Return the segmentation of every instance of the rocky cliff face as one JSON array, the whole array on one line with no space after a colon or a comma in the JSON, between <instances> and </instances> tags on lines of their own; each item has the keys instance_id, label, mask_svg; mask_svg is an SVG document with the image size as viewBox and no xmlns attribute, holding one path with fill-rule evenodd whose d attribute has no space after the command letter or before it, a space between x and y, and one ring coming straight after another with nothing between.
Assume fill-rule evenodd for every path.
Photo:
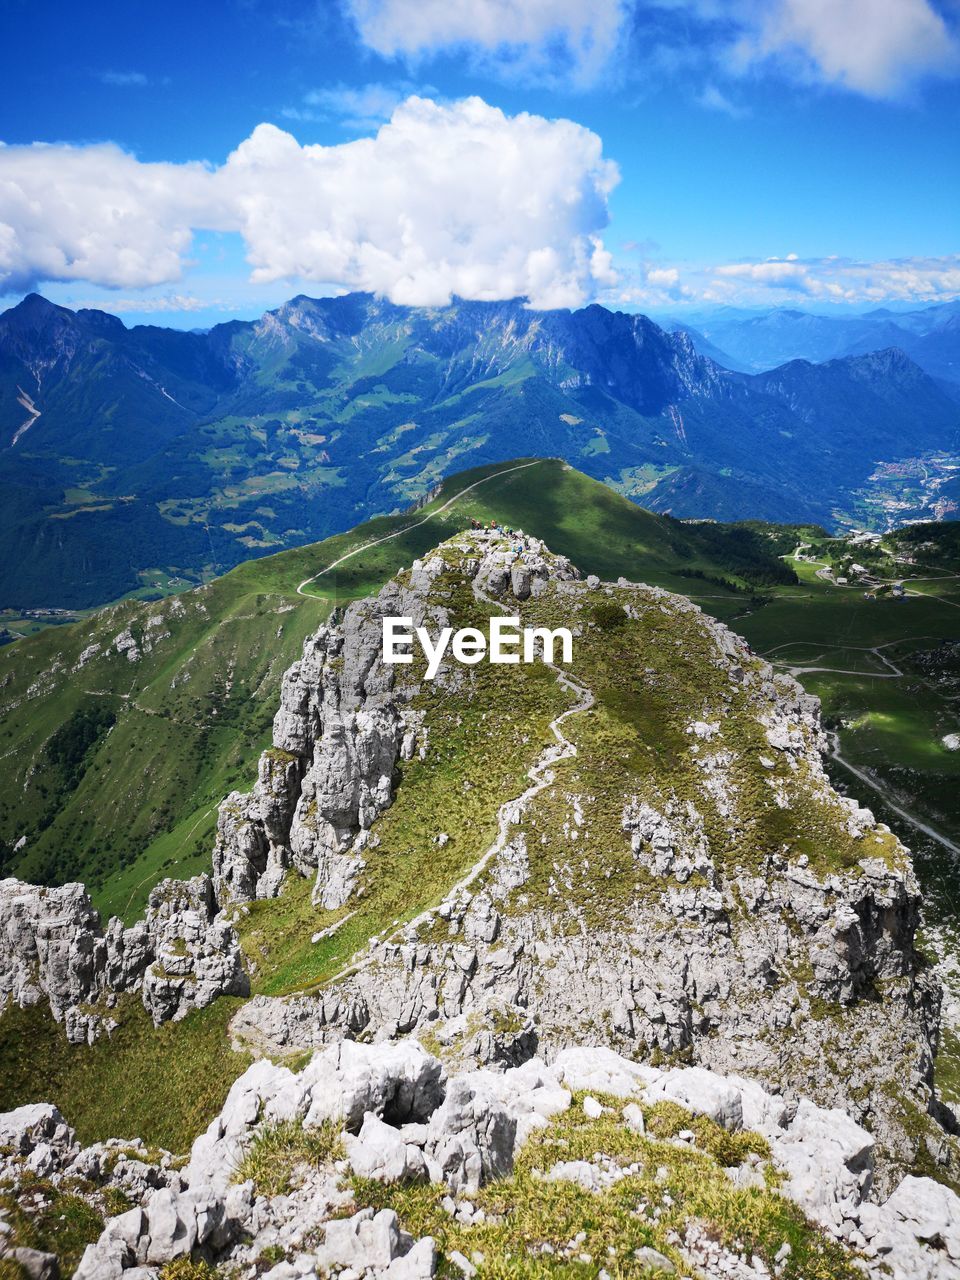
<instances>
[{"instance_id":1,"label":"rocky cliff face","mask_svg":"<svg viewBox=\"0 0 960 1280\"><path fill-rule=\"evenodd\" d=\"M249 795L234 793L221 805L217 843L213 854L215 887L222 903L277 895L289 866L306 875L316 872L315 903L330 910L342 906L350 897L374 823L392 803L395 767L426 748L422 711L410 705L423 688L418 678L396 676L407 669L382 662L382 618L405 617L435 633L451 621L450 611L430 590L446 561L436 555L424 564L417 561L405 579L388 583L375 598L349 604L341 620L321 630L304 645L303 657L285 673L273 732L274 746L261 757L256 787ZM572 580L577 572L564 557L547 556L539 541L528 538L525 560L480 541L468 563L479 584L501 593L509 586L522 599L545 586L548 580Z\"/></svg>"},{"instance_id":2,"label":"rocky cliff face","mask_svg":"<svg viewBox=\"0 0 960 1280\"><path fill-rule=\"evenodd\" d=\"M880 1135L888 1152L908 1162L917 1152L917 1122L931 1106L939 992L913 945L920 899L907 854L869 812L834 793L822 769L818 703L686 600L643 586L580 581L539 546L520 560L494 535L474 534L447 544L374 601L351 606L342 627L320 634L286 680L274 741L289 757L278 775L277 754L266 756L253 798L231 797L221 829L216 873L248 895L276 889L271 864L318 868L316 903L353 909L363 900L363 857L373 821L391 799L391 771L423 743L438 751L440 706L469 698L469 673L450 662L426 698L416 670L399 687L378 660L382 613L457 620L456 591L534 624L572 624L577 636L567 719L539 769L548 779L502 805L496 844L478 848L468 879L402 929L384 931L344 977L313 996L253 1000L235 1017L234 1035L255 1050L279 1052L361 1034L381 1040L421 1032L465 1058L519 1062L536 1049L549 1058L571 1035L657 1058L678 1056L723 1071L748 1070L774 1085L845 1107ZM650 762L628 759L634 729ZM286 815L272 836L265 814L278 808ZM946 1144L934 1136L935 1155L946 1158Z\"/></svg>"},{"instance_id":3,"label":"rocky cliff face","mask_svg":"<svg viewBox=\"0 0 960 1280\"><path fill-rule=\"evenodd\" d=\"M60 888L33 886L11 879L0 881L0 1011L9 999L25 1007L46 999L55 1018L64 1024L69 1041L90 1042L116 1025L111 1015L120 994L137 990L154 1023L185 1016L192 1008L202 1008L222 994L248 995L249 986L233 929L218 916L209 875L184 882L165 880L151 892L146 917L128 929L115 917L104 928L82 885L72 883Z\"/></svg>"}]
</instances>

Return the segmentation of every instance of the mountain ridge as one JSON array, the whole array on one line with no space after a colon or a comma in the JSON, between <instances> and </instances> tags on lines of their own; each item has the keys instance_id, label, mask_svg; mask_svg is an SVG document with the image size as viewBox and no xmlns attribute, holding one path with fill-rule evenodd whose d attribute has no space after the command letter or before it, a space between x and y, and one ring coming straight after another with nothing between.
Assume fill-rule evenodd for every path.
<instances>
[{"instance_id":1,"label":"mountain ridge","mask_svg":"<svg viewBox=\"0 0 960 1280\"><path fill-rule=\"evenodd\" d=\"M376 523L353 547L352 559L400 555L385 583L379 561L321 602L283 678L270 743L221 805L205 873L155 887L142 922L101 924L80 885L51 889L0 881L0 1108L0 1172L34 1186L59 1223L82 1212L83 1235L51 1237L28 1197L0 1246L25 1265L39 1246L92 1280L151 1267L234 1267L316 1277L332 1266L381 1267L369 1280L431 1280L471 1240L494 1266L541 1239L562 1203L557 1275L573 1255L563 1242L618 1250L640 1226L643 1242L624 1275L689 1264L710 1277L735 1274L747 1239L750 1274L853 1280L860 1250L870 1275L948 1280L960 1251L957 1122L934 1090L941 987L916 945L920 898L909 853L885 826L827 782L818 703L687 598L621 577L607 582L499 519L465 519L483 478L462 477L465 506L451 536L414 545L431 513ZM422 658L398 667L383 660L381 618L401 614L429 627L484 626L504 612L531 626L572 628L573 661L462 665L449 655L429 680ZM581 545L612 565L645 525L648 537L716 539L723 531L658 519L609 494L607 537ZM168 688L183 677L165 652L172 614L127 627L108 656L134 673L156 653ZM280 576L323 590L299 551L254 563L266 635L283 632ZM568 467L527 459L488 477L520 510ZM97 641L68 674L99 688ZM215 585L166 602L170 611L213 605ZM638 1220L638 1192L652 1205L668 1185L670 1216ZM592 1231L622 1193L631 1212ZM376 1254L369 1226L375 1213L391 1249ZM4 691L37 699L51 667L27 688Z\"/></svg>"},{"instance_id":2,"label":"mountain ridge","mask_svg":"<svg viewBox=\"0 0 960 1280\"><path fill-rule=\"evenodd\" d=\"M721 365L759 372L781 365L792 358L804 358L817 362L889 347L899 347L927 373L947 384L953 397L960 395L960 310L956 301L910 310L893 311L882 307L859 315L821 315L783 307L752 313L720 308L711 313L696 316L691 325L679 318L664 321L670 329L687 329L700 349L716 358Z\"/></svg>"},{"instance_id":3,"label":"mountain ridge","mask_svg":"<svg viewBox=\"0 0 960 1280\"><path fill-rule=\"evenodd\" d=\"M138 991L154 1022L193 1023L205 1003L252 991L231 1017L234 1043L276 1057L346 1038L397 1039L417 1030L468 1061L515 1063L593 1034L616 1049L689 1061L724 1073L748 1068L763 1080L870 1119L883 1179L922 1156L920 1134L939 1134L932 1084L939 988L915 948L919 898L907 850L867 811L835 794L823 773L817 702L689 601L652 587L588 577L529 536L521 554L499 529L461 531L312 633L284 679L270 745L261 757L254 789L223 800L210 873L186 884L164 881L151 896L146 922L92 937L90 904L75 886L43 894L10 879L3 884L2 988L17 1006L47 1000L74 1040L96 1040L131 1013L118 997ZM567 671L547 663L461 666L447 658L434 681L425 681L423 662L392 668L382 660L380 616L403 614L426 626L478 624L505 610L536 626L568 622L576 633L575 659ZM948 1177L952 1146L940 1137Z\"/></svg>"},{"instance_id":4,"label":"mountain ridge","mask_svg":"<svg viewBox=\"0 0 960 1280\"><path fill-rule=\"evenodd\" d=\"M532 312L519 303L455 303L445 308L405 308L357 294L320 300L299 296L255 322L230 321L200 335L140 325L130 329L46 303L35 295L0 317L0 477L6 558L0 565L0 600L22 607L87 606L172 575L197 579L248 557L350 528L366 515L408 505L454 469L525 455L561 456L640 502L664 483L682 497L685 488L670 477L697 470L713 476L711 509L675 507L675 515L743 515L743 496L766 486L784 519L834 524L851 506L877 463L957 447L960 407L905 360L891 356L842 367L789 366L789 391L770 375L734 374L697 353L689 336L667 334L647 318L591 306L575 312Z\"/></svg>"}]
</instances>

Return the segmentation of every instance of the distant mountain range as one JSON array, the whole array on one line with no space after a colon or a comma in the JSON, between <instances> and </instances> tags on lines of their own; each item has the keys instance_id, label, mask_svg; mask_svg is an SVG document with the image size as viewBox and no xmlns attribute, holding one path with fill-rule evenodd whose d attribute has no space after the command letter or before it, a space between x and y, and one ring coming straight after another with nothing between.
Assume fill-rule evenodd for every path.
<instances>
[{"instance_id":1,"label":"distant mountain range","mask_svg":"<svg viewBox=\"0 0 960 1280\"><path fill-rule=\"evenodd\" d=\"M297 298L254 322L228 322L201 334L144 326L127 329L119 319L94 310L69 311L32 294L0 317L0 606L73 608L100 603L137 588L165 590L171 576L193 580L268 551L314 540L415 501L451 471L522 455L561 457L655 510L686 516L835 523L862 510L862 493L877 465L958 449L960 405L899 348L814 364L799 360L760 375L732 372L699 351L689 334L666 332L648 319L591 306L579 311L535 312L517 301L406 309L361 293L333 299Z\"/></svg>"},{"instance_id":2,"label":"distant mountain range","mask_svg":"<svg viewBox=\"0 0 960 1280\"><path fill-rule=\"evenodd\" d=\"M903 351L927 373L947 384L947 389L960 400L960 301L904 312L879 309L857 316L817 315L794 309L777 309L757 314L727 307L685 320L671 320L665 323L669 331L688 333L697 350L729 369L750 372L768 370L797 358L818 362L895 347Z\"/></svg>"}]
</instances>

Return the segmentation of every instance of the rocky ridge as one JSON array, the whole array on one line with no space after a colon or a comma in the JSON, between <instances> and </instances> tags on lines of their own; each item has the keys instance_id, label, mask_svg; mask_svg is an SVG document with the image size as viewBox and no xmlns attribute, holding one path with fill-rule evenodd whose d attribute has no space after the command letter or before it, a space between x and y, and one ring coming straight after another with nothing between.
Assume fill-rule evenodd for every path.
<instances>
[{"instance_id":1,"label":"rocky ridge","mask_svg":"<svg viewBox=\"0 0 960 1280\"><path fill-rule=\"evenodd\" d=\"M350 604L341 618L305 642L302 659L285 673L280 708L274 720L273 747L261 757L257 784L249 795L234 793L221 806L217 844L213 855L215 887L223 903L276 895L288 868L316 876L314 903L333 911L350 898L375 821L392 803L396 765L428 750L422 711L410 705L422 690L420 680L397 677L397 668L382 662L382 618L407 617L434 632L450 623L450 610L429 591L437 576L448 566L443 554L435 554L387 584L374 598ZM527 538L524 558L486 544L504 540L482 535L469 541L469 566L478 583L502 593L507 584L519 600L542 593L549 581L570 581L580 576L566 558L552 555L537 539Z\"/></svg>"},{"instance_id":2,"label":"rocky ridge","mask_svg":"<svg viewBox=\"0 0 960 1280\"><path fill-rule=\"evenodd\" d=\"M429 601L415 571L408 584L389 583L375 600L353 603L341 619L307 639L301 659L285 673L274 728L274 745L260 759L257 783L251 795L233 793L221 804L212 874L185 881L165 880L151 892L145 918L127 929L117 917L103 925L82 884L40 887L10 878L0 881L0 1012L8 999L26 1007L45 999L73 1043L90 1042L114 1025L112 1013L120 994L138 992L155 1025L205 1006L221 995L248 995L250 989L235 931L222 911L224 905L277 895L289 870L317 875L315 901L327 910L340 906L351 893L374 822L392 801L394 766L426 748L419 712L405 706L403 688L394 689L393 669L379 662L381 615L413 616L416 625L445 626L447 612ZM530 584L546 580L547 562L533 553L537 542L530 539L531 553L523 573ZM116 637L113 647L133 661L141 656L137 640L127 630ZM550 557L551 572L572 576L576 571L561 557Z\"/></svg>"},{"instance_id":3,"label":"rocky ridge","mask_svg":"<svg viewBox=\"0 0 960 1280\"><path fill-rule=\"evenodd\" d=\"M15 1187L41 1175L50 1187L111 1185L123 1191L131 1208L108 1219L98 1240L86 1247L75 1280L154 1280L176 1259L203 1261L234 1277L288 1280L326 1276L427 1280L436 1273L472 1275L509 1264L512 1225L500 1210L521 1185L530 1199L561 1183L571 1215L559 1226L549 1221L522 1227L525 1256L540 1258L542 1275L587 1262L598 1277L660 1275L808 1280L810 1276L945 1280L960 1276L960 1197L932 1180L908 1176L882 1200L875 1195L873 1138L844 1113L768 1092L754 1082L697 1068L656 1069L602 1047L566 1046L550 1066L535 1058L515 1068L448 1075L441 1062L411 1038L398 1044L363 1045L347 1041L318 1052L300 1072L260 1060L235 1082L221 1112L195 1142L185 1168L128 1142L81 1149L59 1111L44 1103L0 1115L0 1187ZM285 1191L264 1190L251 1157L271 1134L328 1134L327 1154L305 1161L294 1141L284 1156ZM18 1246L0 1213L0 1253L22 1264L29 1275L55 1274L51 1257ZM614 1200L630 1210L616 1235L605 1234L602 1223ZM404 1230L404 1216L415 1204L430 1231L415 1239ZM701 1208L691 1178L711 1184L712 1208Z\"/></svg>"},{"instance_id":4,"label":"rocky ridge","mask_svg":"<svg viewBox=\"0 0 960 1280\"><path fill-rule=\"evenodd\" d=\"M71 1043L90 1042L116 1025L111 1015L120 995L137 990L155 1025L208 1005L221 994L246 995L250 990L234 929L220 916L208 874L186 881L164 880L151 892L145 918L128 929L115 917L104 928L82 884L68 884L59 888L34 886L12 879L0 881L0 1011L9 999L26 1008L46 999L56 1020L62 1023Z\"/></svg>"},{"instance_id":5,"label":"rocky ridge","mask_svg":"<svg viewBox=\"0 0 960 1280\"><path fill-rule=\"evenodd\" d=\"M602 780L588 770L589 737L573 747L560 784L555 746L541 760L552 785L503 804L499 839L440 905L371 940L370 949L315 996L255 997L234 1018L233 1035L244 1048L280 1054L355 1035L387 1040L418 1031L463 1060L519 1062L536 1050L550 1057L572 1036L601 1038L626 1052L685 1057L719 1071L753 1070L772 1085L847 1109L872 1128L895 1159L909 1164L923 1143L934 1161L954 1159L942 1129L921 1119L936 1105L931 1086L940 990L913 946L920 898L906 852L869 812L835 794L823 770L818 702L688 601L651 587L585 581L535 541L521 558L494 532L454 538L373 599L350 607L339 631L321 632L286 678L274 742L290 755L279 772L276 754L266 753L252 797L231 797L221 822L215 873L237 896L276 892L275 866L318 867L315 902L330 909L356 905L364 856L377 856L369 825L390 799L389 769L430 744L432 714L419 709L423 687L414 670L401 687L379 660L380 616L398 613L445 624L458 584L476 602L521 615L525 623L572 621L578 641L577 681L613 680L596 655L620 636L648 636L621 655L652 686L687 678L683 756L688 786L669 772L656 782L625 770L622 791L597 797ZM462 698L468 674L452 662L441 668L431 700ZM592 907L599 887L622 882L607 919ZM779 824L780 837L746 850L760 824ZM668 646L683 649L679 679L662 654ZM356 726L349 748L343 746L347 718Z\"/></svg>"},{"instance_id":6,"label":"rocky ridge","mask_svg":"<svg viewBox=\"0 0 960 1280\"><path fill-rule=\"evenodd\" d=\"M7 881L0 892L2 996L26 1004L46 997L74 1040L107 1030L116 993L137 988L156 1023L228 993L249 991L238 939L248 902L274 897L291 875L313 876L319 938L366 904L368 874L381 854L381 827L406 773L444 749L443 733L476 699L476 672L448 660L428 691L421 667L389 668L380 661L381 617L399 614L434 628L494 610L520 614L527 625L571 625L576 636L575 679L557 672L564 703L545 746L525 740L532 786L500 805L494 844L463 850L464 875L406 925L374 931L369 948L316 994L248 1000L231 1028L239 1044L275 1056L353 1038L391 1042L415 1032L452 1063L516 1066L538 1054L550 1064L570 1041L604 1042L656 1064L681 1059L731 1076L748 1071L795 1104L804 1095L853 1115L877 1139L877 1186L886 1193L917 1157L949 1169L955 1157L932 1087L939 991L913 944L920 900L905 849L864 810L834 794L822 769L818 703L684 598L626 582L583 581L570 563L527 537L522 554L495 530L457 536L308 639L301 658L286 674L273 737L251 795L233 794L222 804L212 877L157 886L145 921L127 930L114 920L103 931L79 885L48 891Z\"/></svg>"}]
</instances>

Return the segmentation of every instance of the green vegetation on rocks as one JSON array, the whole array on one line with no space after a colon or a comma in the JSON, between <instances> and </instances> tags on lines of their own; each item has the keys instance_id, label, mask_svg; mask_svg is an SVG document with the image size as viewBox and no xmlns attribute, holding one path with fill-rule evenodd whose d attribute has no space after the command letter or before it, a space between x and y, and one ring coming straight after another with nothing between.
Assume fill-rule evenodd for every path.
<instances>
[{"instance_id":1,"label":"green vegetation on rocks","mask_svg":"<svg viewBox=\"0 0 960 1280\"><path fill-rule=\"evenodd\" d=\"M764 1140L752 1134L727 1134L706 1118L695 1119L675 1104L651 1107L646 1136L625 1127L617 1099L599 1098L608 1107L598 1119L588 1119L579 1094L567 1112L527 1140L510 1177L486 1184L471 1200L474 1210L482 1210L487 1220L464 1225L443 1208L444 1186L397 1187L355 1178L351 1180L357 1207L392 1208L413 1236L433 1235L441 1255L440 1274L452 1274L451 1254L483 1255L482 1276L498 1280L514 1277L593 1277L601 1267L615 1280L638 1280L656 1274L652 1250L683 1274L690 1270L677 1246L682 1241L691 1249L690 1226L737 1257L759 1257L772 1272L778 1258L784 1265L776 1272L786 1280L854 1280L862 1274L848 1252L807 1221L800 1210L769 1187L735 1188L725 1170L765 1153ZM570 1181L547 1180L544 1175L558 1162L584 1161L609 1171L626 1172L597 1191ZM693 1141L672 1141L681 1130L693 1133Z\"/></svg>"},{"instance_id":2,"label":"green vegetation on rocks","mask_svg":"<svg viewBox=\"0 0 960 1280\"><path fill-rule=\"evenodd\" d=\"M330 1120L308 1129L297 1119L264 1126L256 1134L235 1170L233 1181L238 1183L251 1180L257 1195L275 1196L289 1193L299 1168L316 1169L325 1164L344 1157L341 1127Z\"/></svg>"},{"instance_id":3,"label":"green vegetation on rocks","mask_svg":"<svg viewBox=\"0 0 960 1280\"><path fill-rule=\"evenodd\" d=\"M0 1216L6 1219L10 1229L3 1241L7 1246L25 1248L59 1255L62 1276L71 1276L86 1246L98 1238L103 1227L103 1217L81 1196L28 1173L21 1174L16 1194L0 1182ZM26 1270L18 1271L16 1262L0 1258L0 1269L7 1260L14 1269L8 1273L12 1279L30 1275ZM1 1269L0 1280L8 1280Z\"/></svg>"}]
</instances>

